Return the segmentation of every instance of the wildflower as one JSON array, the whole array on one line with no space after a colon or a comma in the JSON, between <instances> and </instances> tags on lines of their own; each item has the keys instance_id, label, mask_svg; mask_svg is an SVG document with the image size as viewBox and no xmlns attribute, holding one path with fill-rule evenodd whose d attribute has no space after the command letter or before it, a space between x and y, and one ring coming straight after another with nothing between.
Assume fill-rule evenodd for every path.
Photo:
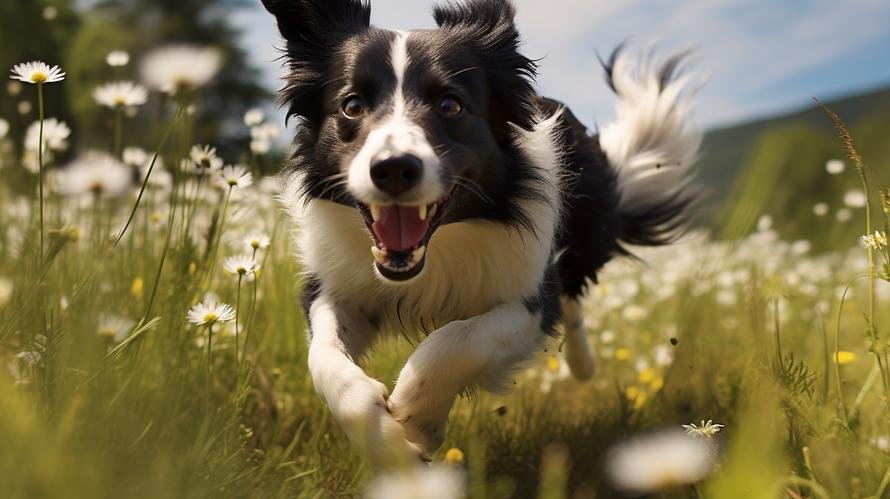
<instances>
[{"instance_id":1,"label":"wildflower","mask_svg":"<svg viewBox=\"0 0 890 499\"><path fill-rule=\"evenodd\" d=\"M623 316L626 320L634 322L642 320L646 318L647 314L646 309L638 305L628 305L623 311Z\"/></svg>"},{"instance_id":2,"label":"wildflower","mask_svg":"<svg viewBox=\"0 0 890 499\"><path fill-rule=\"evenodd\" d=\"M715 423L711 420L702 420L699 426L694 423L687 425L682 425L687 434L692 436L699 437L713 438L725 425Z\"/></svg>"},{"instance_id":3,"label":"wildflower","mask_svg":"<svg viewBox=\"0 0 890 499\"><path fill-rule=\"evenodd\" d=\"M649 387L652 392L657 392L661 390L664 386L664 379L661 377L656 377L649 383Z\"/></svg>"},{"instance_id":4,"label":"wildflower","mask_svg":"<svg viewBox=\"0 0 890 499\"><path fill-rule=\"evenodd\" d=\"M0 139L2 139L6 136L9 131L10 127L9 123L5 120L1 118L0 119Z\"/></svg>"},{"instance_id":5,"label":"wildflower","mask_svg":"<svg viewBox=\"0 0 890 499\"><path fill-rule=\"evenodd\" d=\"M17 106L17 110L19 114L24 115L25 115L29 114L32 110L32 104L28 101L21 101Z\"/></svg>"},{"instance_id":6,"label":"wildflower","mask_svg":"<svg viewBox=\"0 0 890 499\"><path fill-rule=\"evenodd\" d=\"M263 233L252 233L247 236L244 240L244 244L249 250L256 251L261 249L265 249L269 247L271 243L269 236Z\"/></svg>"},{"instance_id":7,"label":"wildflower","mask_svg":"<svg viewBox=\"0 0 890 499\"><path fill-rule=\"evenodd\" d=\"M66 123L55 118L46 118L43 124L43 145L45 150L56 152L60 152L68 149L68 143L67 141L71 134L71 130ZM40 121L31 124L26 132L24 145L27 150L33 151L37 151L40 141Z\"/></svg>"},{"instance_id":8,"label":"wildflower","mask_svg":"<svg viewBox=\"0 0 890 499\"><path fill-rule=\"evenodd\" d=\"M252 174L243 166L237 165L239 166L228 166L223 169L221 173L221 176L225 183L230 187L235 187L242 189L251 186L253 182Z\"/></svg>"},{"instance_id":9,"label":"wildflower","mask_svg":"<svg viewBox=\"0 0 890 499\"><path fill-rule=\"evenodd\" d=\"M100 317L99 324L97 328L97 335L110 341L117 342L121 342L128 336L134 324L133 321L119 316L111 315L104 315Z\"/></svg>"},{"instance_id":10,"label":"wildflower","mask_svg":"<svg viewBox=\"0 0 890 499\"><path fill-rule=\"evenodd\" d=\"M10 302L14 288L13 283L9 278L0 277L0 311Z\"/></svg>"},{"instance_id":11,"label":"wildflower","mask_svg":"<svg viewBox=\"0 0 890 499\"><path fill-rule=\"evenodd\" d=\"M140 85L127 81L109 83L98 87L93 91L93 98L99 104L114 109L126 107L142 106L147 100L148 94L146 89Z\"/></svg>"},{"instance_id":12,"label":"wildflower","mask_svg":"<svg viewBox=\"0 0 890 499\"><path fill-rule=\"evenodd\" d=\"M875 231L875 233L870 235L865 235L860 238L867 249L876 250L881 250L887 247L888 243L886 234L880 231Z\"/></svg>"},{"instance_id":13,"label":"wildflower","mask_svg":"<svg viewBox=\"0 0 890 499\"><path fill-rule=\"evenodd\" d=\"M639 494L653 492L668 488L696 483L706 477L713 470L715 449L710 440L691 437L680 431L669 431L624 443L613 449L609 456L608 471L616 487L624 491Z\"/></svg>"},{"instance_id":14,"label":"wildflower","mask_svg":"<svg viewBox=\"0 0 890 499\"><path fill-rule=\"evenodd\" d=\"M48 21L52 21L56 19L58 15L58 9L53 6L46 6L42 12L42 16L44 20Z\"/></svg>"},{"instance_id":15,"label":"wildflower","mask_svg":"<svg viewBox=\"0 0 890 499\"><path fill-rule=\"evenodd\" d=\"M464 453L460 449L456 448L450 448L446 453L444 457L444 462L451 464L462 464L464 461Z\"/></svg>"},{"instance_id":16,"label":"wildflower","mask_svg":"<svg viewBox=\"0 0 890 499\"><path fill-rule=\"evenodd\" d=\"M888 188L880 193L881 197L883 210L886 214L890 215L890 188Z\"/></svg>"},{"instance_id":17,"label":"wildflower","mask_svg":"<svg viewBox=\"0 0 890 499\"><path fill-rule=\"evenodd\" d=\"M865 193L859 190L851 190L846 193L844 197L844 202L848 207L855 208L864 208L867 204L867 197Z\"/></svg>"},{"instance_id":18,"label":"wildflower","mask_svg":"<svg viewBox=\"0 0 890 499\"><path fill-rule=\"evenodd\" d=\"M265 118L264 114L262 110L258 108L252 108L245 113L244 118L244 122L247 126L252 127L258 126L263 122Z\"/></svg>"},{"instance_id":19,"label":"wildflower","mask_svg":"<svg viewBox=\"0 0 890 499\"><path fill-rule=\"evenodd\" d=\"M223 264L223 269L230 274L252 281L256 277L256 272L260 269L260 265L254 260L252 256L246 255L239 255L241 256L230 257L225 260Z\"/></svg>"},{"instance_id":20,"label":"wildflower","mask_svg":"<svg viewBox=\"0 0 890 499\"><path fill-rule=\"evenodd\" d=\"M640 383L647 384L651 382L655 379L656 375L655 370L649 367L642 369L639 373L638 378Z\"/></svg>"},{"instance_id":21,"label":"wildflower","mask_svg":"<svg viewBox=\"0 0 890 499\"><path fill-rule=\"evenodd\" d=\"M623 361L629 359L631 355L631 353L630 349L626 348L620 348L616 350L615 355L615 359Z\"/></svg>"},{"instance_id":22,"label":"wildflower","mask_svg":"<svg viewBox=\"0 0 890 499\"><path fill-rule=\"evenodd\" d=\"M758 221L757 226L758 231L763 232L767 231L771 229L773 225L773 220L771 216L767 215L762 215Z\"/></svg>"},{"instance_id":23,"label":"wildflower","mask_svg":"<svg viewBox=\"0 0 890 499\"><path fill-rule=\"evenodd\" d=\"M836 175L843 173L845 170L846 164L841 160L833 159L826 162L826 170L829 174Z\"/></svg>"},{"instance_id":24,"label":"wildflower","mask_svg":"<svg viewBox=\"0 0 890 499\"><path fill-rule=\"evenodd\" d=\"M833 356L833 360L840 366L847 365L853 363L857 360L857 356L855 353L848 351L839 351Z\"/></svg>"},{"instance_id":25,"label":"wildflower","mask_svg":"<svg viewBox=\"0 0 890 499\"><path fill-rule=\"evenodd\" d=\"M813 208L813 213L817 216L822 217L828 214L830 210L829 206L825 203L817 203Z\"/></svg>"},{"instance_id":26,"label":"wildflower","mask_svg":"<svg viewBox=\"0 0 890 499\"><path fill-rule=\"evenodd\" d=\"M144 279L141 277L137 277L132 281L130 292L133 297L138 299L142 297L144 288Z\"/></svg>"},{"instance_id":27,"label":"wildflower","mask_svg":"<svg viewBox=\"0 0 890 499\"><path fill-rule=\"evenodd\" d=\"M273 123L267 123L251 128L251 135L252 139L257 140L273 141L279 138L281 132L278 126Z\"/></svg>"},{"instance_id":28,"label":"wildflower","mask_svg":"<svg viewBox=\"0 0 890 499\"><path fill-rule=\"evenodd\" d=\"M147 163L148 157L147 153L144 149L137 147L127 147L123 149L122 158L124 163L132 167L142 167Z\"/></svg>"},{"instance_id":29,"label":"wildflower","mask_svg":"<svg viewBox=\"0 0 890 499\"><path fill-rule=\"evenodd\" d=\"M59 172L59 193L66 195L82 195L91 194L95 196L110 197L118 197L128 193L132 184L131 170L112 156L102 152L90 151L78 157L72 164Z\"/></svg>"},{"instance_id":30,"label":"wildflower","mask_svg":"<svg viewBox=\"0 0 890 499\"><path fill-rule=\"evenodd\" d=\"M836 220L840 222L845 222L849 221L852 217L852 213L850 209L846 208L842 208L836 212Z\"/></svg>"},{"instance_id":31,"label":"wildflower","mask_svg":"<svg viewBox=\"0 0 890 499\"><path fill-rule=\"evenodd\" d=\"M171 95L177 95L184 91L192 91L203 87L213 79L222 65L222 53L215 48L186 45L174 45L158 49L146 56L141 67L141 71L144 81L149 87Z\"/></svg>"},{"instance_id":32,"label":"wildflower","mask_svg":"<svg viewBox=\"0 0 890 499\"><path fill-rule=\"evenodd\" d=\"M190 152L190 157L192 164L195 168L195 172L199 174L203 174L220 170L223 165L223 160L216 155L216 148L205 145L206 146L194 145Z\"/></svg>"},{"instance_id":33,"label":"wildflower","mask_svg":"<svg viewBox=\"0 0 890 499\"><path fill-rule=\"evenodd\" d=\"M197 325L206 325L211 326L217 323L223 323L232 321L235 317L235 311L230 305L219 302L218 298L211 294L206 294L203 301L193 306L187 314L187 320L191 323Z\"/></svg>"},{"instance_id":34,"label":"wildflower","mask_svg":"<svg viewBox=\"0 0 890 499\"><path fill-rule=\"evenodd\" d=\"M465 496L465 487L463 475L459 470L452 466L432 466L427 468L421 467L416 467L380 476L374 479L368 488L366 497L370 499L413 499L417 498L434 499L456 499Z\"/></svg>"},{"instance_id":35,"label":"wildflower","mask_svg":"<svg viewBox=\"0 0 890 499\"><path fill-rule=\"evenodd\" d=\"M66 76L59 66L50 66L40 61L33 61L26 63L18 64L13 67L11 78L22 82L40 85L46 83L52 83L62 81Z\"/></svg>"},{"instance_id":36,"label":"wildflower","mask_svg":"<svg viewBox=\"0 0 890 499\"><path fill-rule=\"evenodd\" d=\"M20 94L22 89L22 84L18 81L9 81L6 86L7 92L10 96L16 96Z\"/></svg>"},{"instance_id":37,"label":"wildflower","mask_svg":"<svg viewBox=\"0 0 890 499\"><path fill-rule=\"evenodd\" d=\"M107 54L106 58L106 62L109 66L114 67L122 67L128 65L130 60L130 56L128 52L120 50L115 50Z\"/></svg>"},{"instance_id":38,"label":"wildflower","mask_svg":"<svg viewBox=\"0 0 890 499\"><path fill-rule=\"evenodd\" d=\"M255 139L250 141L250 149L253 154L259 155L263 155L268 154L271 150L271 141Z\"/></svg>"}]
</instances>

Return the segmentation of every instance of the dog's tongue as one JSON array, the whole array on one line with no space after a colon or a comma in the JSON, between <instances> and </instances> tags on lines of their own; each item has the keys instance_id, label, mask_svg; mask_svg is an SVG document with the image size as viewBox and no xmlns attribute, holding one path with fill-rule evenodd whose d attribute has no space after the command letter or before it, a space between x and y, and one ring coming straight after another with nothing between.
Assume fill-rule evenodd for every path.
<instances>
[{"instance_id":1,"label":"dog's tongue","mask_svg":"<svg viewBox=\"0 0 890 499\"><path fill-rule=\"evenodd\" d=\"M380 207L380 215L378 220L373 223L372 227L379 241L389 250L402 251L411 250L420 244L430 224L430 220L420 220L418 207L412 206L389 205Z\"/></svg>"}]
</instances>

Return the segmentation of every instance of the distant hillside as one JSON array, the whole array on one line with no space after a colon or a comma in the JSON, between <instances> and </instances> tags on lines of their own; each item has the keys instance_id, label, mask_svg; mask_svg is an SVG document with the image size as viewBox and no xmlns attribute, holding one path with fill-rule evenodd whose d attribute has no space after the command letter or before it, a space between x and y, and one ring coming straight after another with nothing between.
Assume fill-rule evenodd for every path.
<instances>
[{"instance_id":1,"label":"distant hillside","mask_svg":"<svg viewBox=\"0 0 890 499\"><path fill-rule=\"evenodd\" d=\"M844 174L836 176L826 174L825 163L831 159L846 159L831 122L821 110L814 105L807 109L785 115L712 131L706 134L700 166L700 180L710 194L701 220L729 237L747 233L762 214L772 215L787 237L798 237L818 240L830 237L847 237L862 230L854 217L843 229L825 231L827 220L836 222L836 211L843 208L843 197L846 192L859 186L858 179L850 163ZM887 183L890 179L890 87L879 90L826 103L848 123L866 161ZM813 214L814 203L827 203L832 211L821 218Z\"/></svg>"}]
</instances>

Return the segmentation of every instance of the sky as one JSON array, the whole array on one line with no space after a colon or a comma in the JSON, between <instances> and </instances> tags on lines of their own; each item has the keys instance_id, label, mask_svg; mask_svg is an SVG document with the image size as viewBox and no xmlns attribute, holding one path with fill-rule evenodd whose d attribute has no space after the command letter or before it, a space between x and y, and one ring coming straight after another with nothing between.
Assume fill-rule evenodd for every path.
<instances>
[{"instance_id":1,"label":"sky","mask_svg":"<svg viewBox=\"0 0 890 499\"><path fill-rule=\"evenodd\" d=\"M586 125L594 127L612 120L614 100L603 79L597 56L607 57L614 47L626 41L632 47L655 50L662 57L676 50L692 49L691 68L705 82L695 99L695 122L700 128L713 128L784 113L810 104L812 96L824 100L890 85L890 0L515 0L519 13L516 21L523 36L523 54L541 60L538 87L543 94L565 102ZM231 22L244 31L243 40L268 87L278 89L282 72L277 47L282 45L272 17L262 9L258 0L256 9L244 8L234 13ZM404 29L433 27L431 0L372 0L372 23L378 26Z\"/></svg>"}]
</instances>

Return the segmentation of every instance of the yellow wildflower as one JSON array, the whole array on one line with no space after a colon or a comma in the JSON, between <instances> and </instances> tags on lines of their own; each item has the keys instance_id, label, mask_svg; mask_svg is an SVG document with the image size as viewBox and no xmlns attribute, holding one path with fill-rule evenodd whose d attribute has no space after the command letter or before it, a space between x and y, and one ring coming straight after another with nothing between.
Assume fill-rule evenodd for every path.
<instances>
[{"instance_id":1,"label":"yellow wildflower","mask_svg":"<svg viewBox=\"0 0 890 499\"><path fill-rule=\"evenodd\" d=\"M615 359L623 361L629 359L631 355L631 350L627 348L620 348L616 350L615 355Z\"/></svg>"},{"instance_id":2,"label":"yellow wildflower","mask_svg":"<svg viewBox=\"0 0 890 499\"><path fill-rule=\"evenodd\" d=\"M834 360L837 364L842 366L847 365L853 363L857 360L857 356L855 353L848 351L839 351L834 355Z\"/></svg>"},{"instance_id":3,"label":"yellow wildflower","mask_svg":"<svg viewBox=\"0 0 890 499\"><path fill-rule=\"evenodd\" d=\"M464 454L460 449L456 448L451 448L445 453L444 461L449 464L453 464L458 465L464 463Z\"/></svg>"},{"instance_id":4,"label":"yellow wildflower","mask_svg":"<svg viewBox=\"0 0 890 499\"><path fill-rule=\"evenodd\" d=\"M131 285L130 291L132 296L138 299L142 297L144 288L144 281L142 277L136 277L133 281Z\"/></svg>"}]
</instances>

